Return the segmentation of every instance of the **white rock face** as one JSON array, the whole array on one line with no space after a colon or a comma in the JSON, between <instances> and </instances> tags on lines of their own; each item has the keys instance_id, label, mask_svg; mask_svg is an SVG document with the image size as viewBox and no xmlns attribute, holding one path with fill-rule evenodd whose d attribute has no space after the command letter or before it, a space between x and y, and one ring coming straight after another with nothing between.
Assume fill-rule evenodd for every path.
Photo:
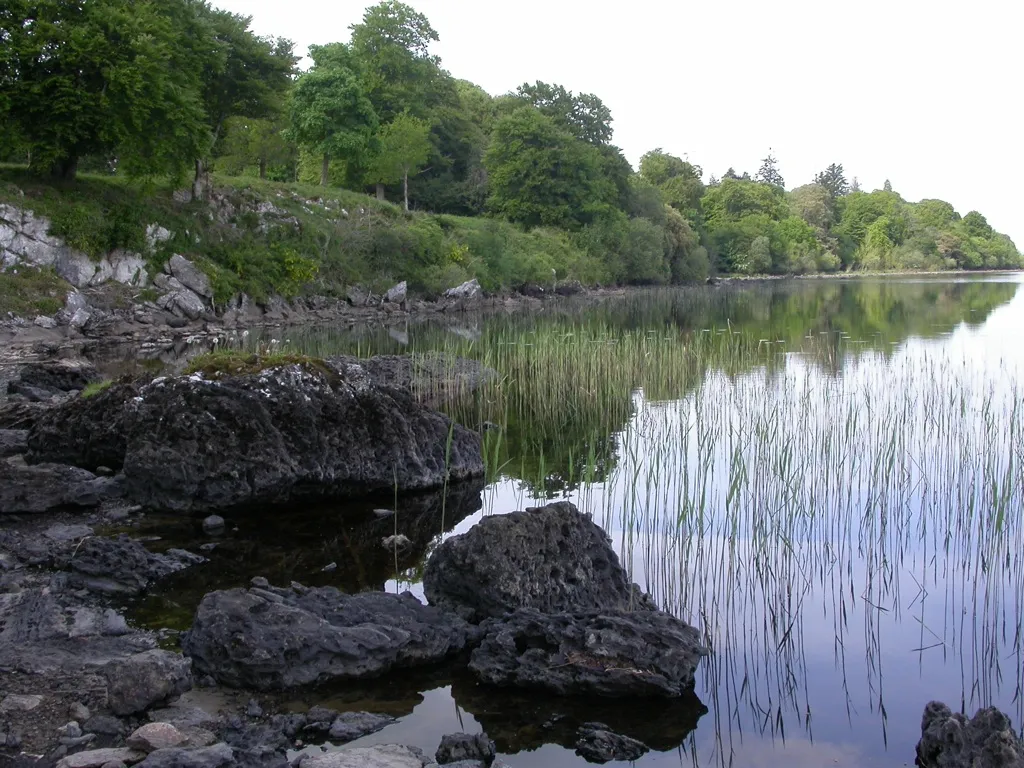
<instances>
[{"instance_id":1,"label":"white rock face","mask_svg":"<svg viewBox=\"0 0 1024 768\"><path fill-rule=\"evenodd\" d=\"M407 281L403 281L390 288L385 295L385 301L390 303L401 304L405 302L407 298Z\"/></svg>"},{"instance_id":2,"label":"white rock face","mask_svg":"<svg viewBox=\"0 0 1024 768\"><path fill-rule=\"evenodd\" d=\"M483 293L479 281L475 278L456 287L450 289L445 292L445 296L449 298L462 299L476 299L481 297Z\"/></svg>"},{"instance_id":3,"label":"white rock face","mask_svg":"<svg viewBox=\"0 0 1024 768\"><path fill-rule=\"evenodd\" d=\"M112 281L143 288L148 282L145 259L141 255L120 250L116 250L96 262L86 254L69 247L62 239L49 234L50 220L13 206L0 204L0 265L4 269L21 266L40 268L53 267L59 276L78 288L100 285ZM153 234L158 238L164 236L159 231Z\"/></svg>"},{"instance_id":4,"label":"white rock face","mask_svg":"<svg viewBox=\"0 0 1024 768\"><path fill-rule=\"evenodd\" d=\"M146 227L146 237L147 247L150 253L154 252L159 244L166 242L173 238L173 234L165 228L154 223Z\"/></svg>"}]
</instances>

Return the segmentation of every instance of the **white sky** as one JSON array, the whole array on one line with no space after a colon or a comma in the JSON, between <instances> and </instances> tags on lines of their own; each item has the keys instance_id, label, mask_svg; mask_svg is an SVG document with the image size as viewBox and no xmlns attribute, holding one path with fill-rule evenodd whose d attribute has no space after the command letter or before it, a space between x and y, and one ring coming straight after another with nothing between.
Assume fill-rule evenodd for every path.
<instances>
[{"instance_id":1,"label":"white sky","mask_svg":"<svg viewBox=\"0 0 1024 768\"><path fill-rule=\"evenodd\" d=\"M1023 66L1018 45L1024 29L1024 4L1016 0L855 0L637 0L616 4L579 0L413 0L409 4L426 15L442 39L432 48L453 76L475 82L492 94L505 93L525 81L542 80L599 96L613 112L614 140L635 166L642 153L657 146L703 166L705 179L730 167L753 174L771 146L789 189L807 182L830 162L843 163L848 179L857 176L865 190L880 188L886 178L909 201L932 197L950 201L962 215L975 208L1024 249L1024 142L1021 131ZM302 54L309 44L349 40L349 26L360 20L369 0L213 0L216 6L252 16L255 32L293 38Z\"/></svg>"}]
</instances>

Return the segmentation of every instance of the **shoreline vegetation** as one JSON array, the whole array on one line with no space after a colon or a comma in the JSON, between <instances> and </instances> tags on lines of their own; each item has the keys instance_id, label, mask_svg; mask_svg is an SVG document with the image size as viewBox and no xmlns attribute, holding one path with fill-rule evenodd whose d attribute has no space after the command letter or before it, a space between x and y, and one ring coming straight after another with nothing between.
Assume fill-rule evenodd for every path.
<instances>
[{"instance_id":1,"label":"shoreline vegetation","mask_svg":"<svg viewBox=\"0 0 1024 768\"><path fill-rule=\"evenodd\" d=\"M599 97L538 81L497 97L451 74L429 50L439 37L426 17L405 3L388 0L369 7L346 41L310 48L311 67L303 71L291 40L255 36L250 18L186 0L144 6L123 0L98 0L75 12L59 3L17 4L5 22L0 68L0 204L48 218L50 235L96 260L118 251L145 255L148 276L155 277L172 254L182 254L208 275L215 309L243 293L258 303L277 297L344 296L353 285L376 293L405 280L413 297L433 298L474 279L489 294L574 282L584 286L658 285L704 281L711 277L1020 269L1024 263L1016 245L975 210L962 215L942 200L905 201L890 185L868 193L835 162L807 183L789 188L770 150L755 174L728 169L719 177L657 148L644 154L635 170L613 141L613 117ZM8 232L1 230L0 309L17 312L27 304L3 296L45 292L48 306L55 300L50 280L27 281ZM147 241L147 229L169 233L160 242ZM129 24L133 34L111 34Z\"/></svg>"}]
</instances>

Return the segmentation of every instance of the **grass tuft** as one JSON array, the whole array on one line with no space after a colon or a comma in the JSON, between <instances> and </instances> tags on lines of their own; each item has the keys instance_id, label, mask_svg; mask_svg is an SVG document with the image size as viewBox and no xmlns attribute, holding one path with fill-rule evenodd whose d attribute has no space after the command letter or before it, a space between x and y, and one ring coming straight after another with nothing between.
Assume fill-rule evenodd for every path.
<instances>
[{"instance_id":1,"label":"grass tuft","mask_svg":"<svg viewBox=\"0 0 1024 768\"><path fill-rule=\"evenodd\" d=\"M251 352L225 349L203 354L192 359L185 370L186 375L199 373L208 378L251 375L273 368L294 365L299 365L310 371L333 378L337 375L323 359L295 353L271 352Z\"/></svg>"}]
</instances>

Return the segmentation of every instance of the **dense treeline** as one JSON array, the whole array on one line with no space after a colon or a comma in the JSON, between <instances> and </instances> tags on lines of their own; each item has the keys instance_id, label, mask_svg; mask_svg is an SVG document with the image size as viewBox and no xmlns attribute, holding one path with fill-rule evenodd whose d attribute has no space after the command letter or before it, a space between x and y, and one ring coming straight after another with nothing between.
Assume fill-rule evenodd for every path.
<instances>
[{"instance_id":1,"label":"dense treeline","mask_svg":"<svg viewBox=\"0 0 1024 768\"><path fill-rule=\"evenodd\" d=\"M253 35L249 18L216 9L202 0L8 0L0 10L0 160L26 162L34 172L69 179L80 169L134 177L190 175L196 198L207 194L209 167L222 173L367 191L411 209L447 215L498 218L537 234L542 247L490 272L492 286L573 276L586 282L656 284L701 280L712 273L785 274L858 269L880 270L1021 267L1022 257L1008 237L995 233L978 211L961 216L943 200L908 203L888 187L866 194L834 163L808 183L789 191L771 152L754 177L731 170L705 183L701 167L656 149L644 155L636 172L613 142L612 114L598 97L538 81L497 97L449 74L429 48L439 38L426 17L397 0L387 0L367 10L347 41L310 48L311 67L301 72L291 41ZM492 258L469 243L446 244L427 265L435 275L468 276L475 260Z\"/></svg>"}]
</instances>

